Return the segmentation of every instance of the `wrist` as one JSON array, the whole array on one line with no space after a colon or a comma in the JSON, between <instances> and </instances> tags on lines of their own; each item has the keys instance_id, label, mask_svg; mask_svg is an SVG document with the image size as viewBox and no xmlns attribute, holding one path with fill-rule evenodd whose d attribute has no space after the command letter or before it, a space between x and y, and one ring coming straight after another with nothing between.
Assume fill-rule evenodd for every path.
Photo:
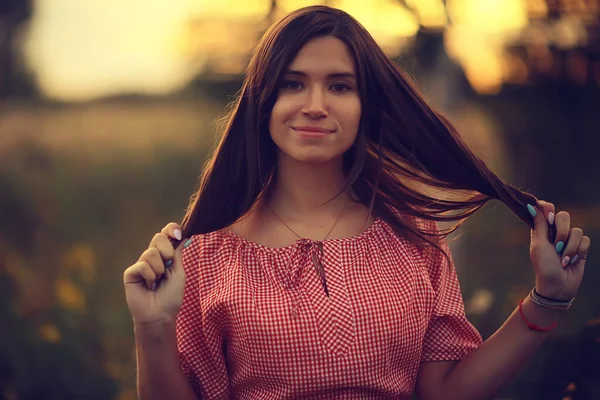
<instances>
[{"instance_id":1,"label":"wrist","mask_svg":"<svg viewBox=\"0 0 600 400\"><path fill-rule=\"evenodd\" d=\"M528 320L540 326L549 326L558 321L564 314L566 310L555 309L541 306L533 302L529 295L523 300L522 305L523 311L526 316Z\"/></svg>"},{"instance_id":2,"label":"wrist","mask_svg":"<svg viewBox=\"0 0 600 400\"><path fill-rule=\"evenodd\" d=\"M568 301L573 300L574 296L568 294L561 290L552 289L548 287L538 283L536 283L535 288L536 292L541 296L548 299L552 299L558 301Z\"/></svg>"},{"instance_id":3,"label":"wrist","mask_svg":"<svg viewBox=\"0 0 600 400\"><path fill-rule=\"evenodd\" d=\"M175 320L162 320L157 322L138 324L140 323L134 323L134 332L136 340L141 341L158 341L171 340L175 335Z\"/></svg>"},{"instance_id":4,"label":"wrist","mask_svg":"<svg viewBox=\"0 0 600 400\"><path fill-rule=\"evenodd\" d=\"M573 298L566 300L559 300L543 296L534 288L529 295L530 300L535 304L541 307L562 310L568 310L572 306L575 299Z\"/></svg>"}]
</instances>

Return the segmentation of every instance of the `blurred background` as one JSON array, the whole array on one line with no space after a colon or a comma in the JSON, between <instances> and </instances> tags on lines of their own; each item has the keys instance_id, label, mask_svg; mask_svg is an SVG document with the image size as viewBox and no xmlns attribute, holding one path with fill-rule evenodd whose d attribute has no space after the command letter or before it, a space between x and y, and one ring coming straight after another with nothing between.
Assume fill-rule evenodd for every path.
<instances>
[{"instance_id":1,"label":"blurred background","mask_svg":"<svg viewBox=\"0 0 600 400\"><path fill-rule=\"evenodd\" d=\"M0 396L4 399L135 399L135 355L131 322L123 296L122 271L136 260L155 232L171 220L179 221L198 180L205 157L216 136L214 124L241 85L249 53L269 24L293 9L312 4L325 4L344 9L358 19L373 35L388 54L415 77L431 105L447 114L477 153L508 181L571 213L573 222L594 239L600 229L600 3L596 0L346 0L315 1L287 0L0 0ZM502 205L491 203L466 222L452 246L469 318L486 339L498 328L535 283L528 255L529 229ZM593 250L576 303L521 376L499 399L600 399L600 303L596 289L600 281L600 266Z\"/></svg>"}]
</instances>

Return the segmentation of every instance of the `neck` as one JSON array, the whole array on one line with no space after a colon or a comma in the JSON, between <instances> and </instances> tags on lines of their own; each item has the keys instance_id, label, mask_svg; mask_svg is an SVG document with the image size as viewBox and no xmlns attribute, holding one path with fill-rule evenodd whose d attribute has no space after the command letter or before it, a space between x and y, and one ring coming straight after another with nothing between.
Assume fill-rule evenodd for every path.
<instances>
[{"instance_id":1,"label":"neck","mask_svg":"<svg viewBox=\"0 0 600 400\"><path fill-rule=\"evenodd\" d=\"M269 196L269 202L274 209L283 214L300 215L317 212L339 212L340 207L350 199L349 193L345 192L338 194L343 187L346 178L343 169L342 158L323 163L305 163L280 155L278 161L277 170L274 185Z\"/></svg>"}]
</instances>

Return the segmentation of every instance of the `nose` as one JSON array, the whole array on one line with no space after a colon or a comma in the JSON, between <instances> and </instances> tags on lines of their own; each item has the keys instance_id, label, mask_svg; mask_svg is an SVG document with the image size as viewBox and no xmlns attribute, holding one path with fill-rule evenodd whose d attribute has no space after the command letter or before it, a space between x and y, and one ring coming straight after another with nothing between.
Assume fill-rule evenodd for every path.
<instances>
[{"instance_id":1,"label":"nose","mask_svg":"<svg viewBox=\"0 0 600 400\"><path fill-rule=\"evenodd\" d=\"M314 89L309 91L308 92L308 96L304 105L302 112L307 116L313 119L317 119L322 118L327 116L328 112L327 113L326 100L325 95L321 89Z\"/></svg>"}]
</instances>

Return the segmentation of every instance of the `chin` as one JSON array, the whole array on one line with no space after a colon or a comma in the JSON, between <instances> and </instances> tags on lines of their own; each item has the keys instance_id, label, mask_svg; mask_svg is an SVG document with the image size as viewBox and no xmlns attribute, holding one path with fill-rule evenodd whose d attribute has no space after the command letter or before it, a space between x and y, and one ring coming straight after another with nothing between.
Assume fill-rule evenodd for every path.
<instances>
[{"instance_id":1,"label":"chin","mask_svg":"<svg viewBox=\"0 0 600 400\"><path fill-rule=\"evenodd\" d=\"M302 151L298 152L294 152L291 154L287 154L287 156L299 162L306 163L317 164L321 164L328 163L337 159L343 155L341 154L333 154L325 152L317 151Z\"/></svg>"}]
</instances>

